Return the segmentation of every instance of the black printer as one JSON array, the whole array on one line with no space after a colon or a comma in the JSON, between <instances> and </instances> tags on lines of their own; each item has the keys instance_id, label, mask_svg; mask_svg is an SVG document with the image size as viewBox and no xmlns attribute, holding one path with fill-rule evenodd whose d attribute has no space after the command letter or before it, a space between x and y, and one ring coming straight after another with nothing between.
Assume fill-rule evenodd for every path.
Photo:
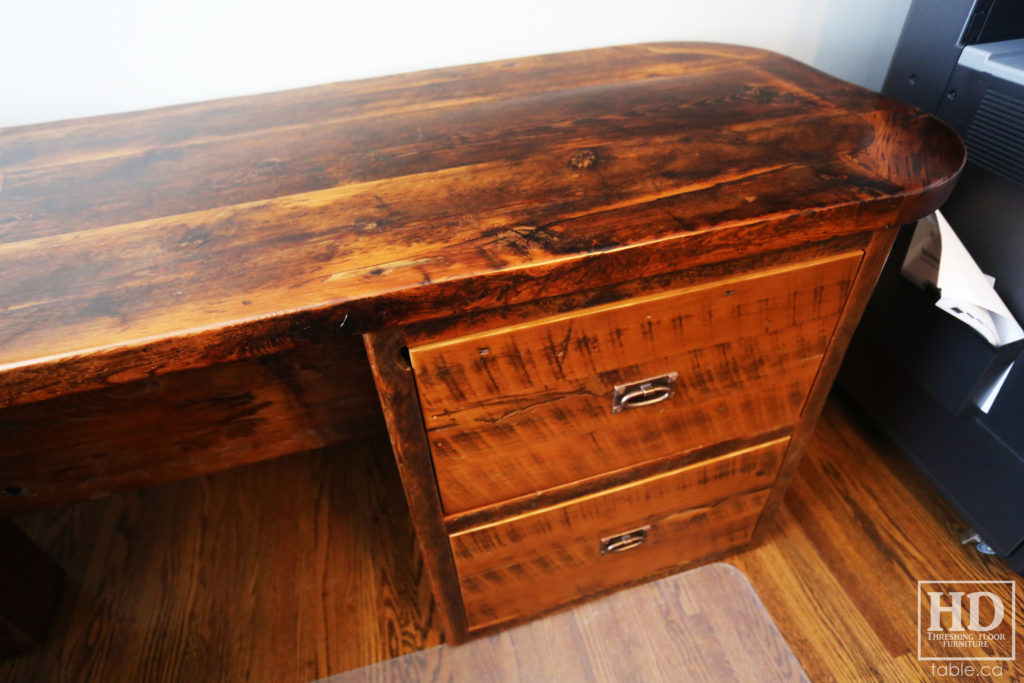
<instances>
[{"instance_id":1,"label":"black printer","mask_svg":"<svg viewBox=\"0 0 1024 683\"><path fill-rule=\"evenodd\" d=\"M908 282L899 274L914 226L904 226L847 354L837 383L928 477L976 533L980 550L997 553L1020 575L1024 569L1024 341L994 348L979 334L934 306L935 297ZM1024 0L913 0L882 93L932 112L956 129L966 143L969 158L960 182L942 211L983 272L996 278L995 288L1018 321L1024 321ZM978 407L982 396L1003 375L1006 379L987 414Z\"/></svg>"}]
</instances>

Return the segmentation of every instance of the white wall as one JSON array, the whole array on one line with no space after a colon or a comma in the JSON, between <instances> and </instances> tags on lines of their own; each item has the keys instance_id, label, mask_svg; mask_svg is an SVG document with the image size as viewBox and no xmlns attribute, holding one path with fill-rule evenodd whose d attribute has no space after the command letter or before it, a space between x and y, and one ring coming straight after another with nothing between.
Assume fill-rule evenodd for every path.
<instances>
[{"instance_id":1,"label":"white wall","mask_svg":"<svg viewBox=\"0 0 1024 683\"><path fill-rule=\"evenodd\" d=\"M875 90L880 86L911 0L517 0L498 4L485 0L53 0L0 0L0 127L261 92L411 70L599 46L661 40L702 40L748 44L778 51Z\"/></svg>"}]
</instances>

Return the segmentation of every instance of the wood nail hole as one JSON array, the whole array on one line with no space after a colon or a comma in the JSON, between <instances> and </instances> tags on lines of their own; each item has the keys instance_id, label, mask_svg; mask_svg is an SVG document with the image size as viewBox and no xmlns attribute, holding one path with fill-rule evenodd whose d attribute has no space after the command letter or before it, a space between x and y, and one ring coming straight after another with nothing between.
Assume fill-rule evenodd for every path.
<instances>
[{"instance_id":1,"label":"wood nail hole","mask_svg":"<svg viewBox=\"0 0 1024 683\"><path fill-rule=\"evenodd\" d=\"M24 495L25 491L24 487L18 486L8 486L0 490L0 495L7 496L19 496Z\"/></svg>"},{"instance_id":2,"label":"wood nail hole","mask_svg":"<svg viewBox=\"0 0 1024 683\"><path fill-rule=\"evenodd\" d=\"M407 370L411 370L411 358L409 350L407 346L404 346L399 349L398 356L398 361L401 366Z\"/></svg>"}]
</instances>

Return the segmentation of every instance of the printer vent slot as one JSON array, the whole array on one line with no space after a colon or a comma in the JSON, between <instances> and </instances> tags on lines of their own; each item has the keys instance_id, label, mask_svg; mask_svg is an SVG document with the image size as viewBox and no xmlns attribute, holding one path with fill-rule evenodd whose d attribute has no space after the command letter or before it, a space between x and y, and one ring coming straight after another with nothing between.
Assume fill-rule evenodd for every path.
<instances>
[{"instance_id":1,"label":"printer vent slot","mask_svg":"<svg viewBox=\"0 0 1024 683\"><path fill-rule=\"evenodd\" d=\"M976 111L965 136L969 160L985 169L1018 183L1024 185L1024 100L990 88L986 92Z\"/></svg>"}]
</instances>

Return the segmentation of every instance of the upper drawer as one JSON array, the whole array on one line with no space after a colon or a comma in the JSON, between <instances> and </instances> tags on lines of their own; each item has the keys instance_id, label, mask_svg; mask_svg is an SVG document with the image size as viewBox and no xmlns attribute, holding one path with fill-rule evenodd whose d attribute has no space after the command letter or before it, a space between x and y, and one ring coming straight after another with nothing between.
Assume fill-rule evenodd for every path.
<instances>
[{"instance_id":1,"label":"upper drawer","mask_svg":"<svg viewBox=\"0 0 1024 683\"><path fill-rule=\"evenodd\" d=\"M714 283L621 302L409 349L444 507L449 515L737 437L753 435L792 424L798 416L845 301L863 253L858 251L803 264L740 276ZM676 372L675 395L662 402L612 413L614 386Z\"/></svg>"}]
</instances>

